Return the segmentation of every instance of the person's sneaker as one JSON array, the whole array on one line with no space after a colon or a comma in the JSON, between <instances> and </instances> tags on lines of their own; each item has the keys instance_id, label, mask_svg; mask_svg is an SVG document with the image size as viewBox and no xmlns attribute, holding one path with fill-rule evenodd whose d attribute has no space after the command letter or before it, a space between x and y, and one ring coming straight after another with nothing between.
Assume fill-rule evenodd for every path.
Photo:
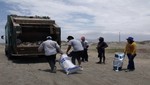
<instances>
[{"instance_id":1,"label":"person's sneaker","mask_svg":"<svg viewBox=\"0 0 150 85\"><path fill-rule=\"evenodd\" d=\"M51 69L51 73L56 73L57 66L56 68L56 65L52 71Z\"/></svg>"},{"instance_id":2,"label":"person's sneaker","mask_svg":"<svg viewBox=\"0 0 150 85\"><path fill-rule=\"evenodd\" d=\"M130 69L130 71L134 71L136 69Z\"/></svg>"},{"instance_id":3,"label":"person's sneaker","mask_svg":"<svg viewBox=\"0 0 150 85\"><path fill-rule=\"evenodd\" d=\"M129 69L125 70L125 72L128 72L136 70L134 69Z\"/></svg>"},{"instance_id":4,"label":"person's sneaker","mask_svg":"<svg viewBox=\"0 0 150 85\"><path fill-rule=\"evenodd\" d=\"M88 61L85 61L86 64Z\"/></svg>"},{"instance_id":5,"label":"person's sneaker","mask_svg":"<svg viewBox=\"0 0 150 85\"><path fill-rule=\"evenodd\" d=\"M105 62L102 63L105 64Z\"/></svg>"},{"instance_id":6,"label":"person's sneaker","mask_svg":"<svg viewBox=\"0 0 150 85\"><path fill-rule=\"evenodd\" d=\"M129 72L128 68L126 71L125 69L125 72Z\"/></svg>"},{"instance_id":7,"label":"person's sneaker","mask_svg":"<svg viewBox=\"0 0 150 85\"><path fill-rule=\"evenodd\" d=\"M101 62L96 62L96 64L101 64Z\"/></svg>"},{"instance_id":8,"label":"person's sneaker","mask_svg":"<svg viewBox=\"0 0 150 85\"><path fill-rule=\"evenodd\" d=\"M83 71L83 67L81 66L79 66L81 71Z\"/></svg>"},{"instance_id":9,"label":"person's sneaker","mask_svg":"<svg viewBox=\"0 0 150 85\"><path fill-rule=\"evenodd\" d=\"M125 72L129 72L132 71L128 69L126 70L125 71Z\"/></svg>"},{"instance_id":10,"label":"person's sneaker","mask_svg":"<svg viewBox=\"0 0 150 85\"><path fill-rule=\"evenodd\" d=\"M86 62L83 60L81 60L81 62Z\"/></svg>"}]
</instances>

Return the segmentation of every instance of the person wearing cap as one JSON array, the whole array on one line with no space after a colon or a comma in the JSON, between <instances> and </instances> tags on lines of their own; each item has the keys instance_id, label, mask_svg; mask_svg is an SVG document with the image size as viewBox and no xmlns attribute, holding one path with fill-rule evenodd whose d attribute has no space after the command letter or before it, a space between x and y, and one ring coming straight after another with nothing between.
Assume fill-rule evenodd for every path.
<instances>
[{"instance_id":1,"label":"person wearing cap","mask_svg":"<svg viewBox=\"0 0 150 85\"><path fill-rule=\"evenodd\" d=\"M84 49L82 58L82 62L88 62L88 46L89 48L88 42L83 35L81 38L81 43Z\"/></svg>"},{"instance_id":2,"label":"person wearing cap","mask_svg":"<svg viewBox=\"0 0 150 85\"><path fill-rule=\"evenodd\" d=\"M46 38L47 40L41 43L38 49L39 53L40 52L44 51L45 52L45 56L51 68L51 72L54 73L56 73L56 65L55 67L56 59L56 55L58 52L62 54L63 54L63 53L60 48L60 47L56 41L52 40L52 37L51 36L47 36Z\"/></svg>"},{"instance_id":3,"label":"person wearing cap","mask_svg":"<svg viewBox=\"0 0 150 85\"><path fill-rule=\"evenodd\" d=\"M128 64L126 72L129 71L134 71L135 70L134 59L136 55L136 43L134 42L134 38L132 37L128 37L127 39L127 43L125 47L124 53L128 56Z\"/></svg>"},{"instance_id":4,"label":"person wearing cap","mask_svg":"<svg viewBox=\"0 0 150 85\"><path fill-rule=\"evenodd\" d=\"M103 37L99 37L99 41L96 48L97 48L99 61L95 63L99 64L103 64L101 63L105 64L105 48L109 47L108 46L106 42L105 42Z\"/></svg>"},{"instance_id":5,"label":"person wearing cap","mask_svg":"<svg viewBox=\"0 0 150 85\"><path fill-rule=\"evenodd\" d=\"M74 38L73 36L69 36L67 37L68 41L68 47L66 51L66 53L67 55L70 50L72 46L73 48L72 52L70 52L71 54L71 59L72 63L76 65L76 62L75 62L77 58L78 64L80 67L81 65L81 58L83 54L83 49L82 45L80 41L75 39Z\"/></svg>"}]
</instances>

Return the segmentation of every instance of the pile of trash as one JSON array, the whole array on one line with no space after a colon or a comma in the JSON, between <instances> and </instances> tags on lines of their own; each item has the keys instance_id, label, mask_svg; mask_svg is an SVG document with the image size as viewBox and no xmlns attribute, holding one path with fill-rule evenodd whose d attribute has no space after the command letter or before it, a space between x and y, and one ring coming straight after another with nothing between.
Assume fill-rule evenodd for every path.
<instances>
[{"instance_id":1,"label":"pile of trash","mask_svg":"<svg viewBox=\"0 0 150 85\"><path fill-rule=\"evenodd\" d=\"M22 42L16 45L19 47L29 47L27 46L31 47L30 46L34 47L39 46L42 42L43 41L39 41L35 42Z\"/></svg>"}]
</instances>

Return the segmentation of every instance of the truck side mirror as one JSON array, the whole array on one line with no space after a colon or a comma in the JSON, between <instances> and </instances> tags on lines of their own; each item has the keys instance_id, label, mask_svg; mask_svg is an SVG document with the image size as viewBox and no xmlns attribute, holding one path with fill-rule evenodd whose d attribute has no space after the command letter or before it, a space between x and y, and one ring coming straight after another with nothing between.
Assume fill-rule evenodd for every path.
<instances>
[{"instance_id":1,"label":"truck side mirror","mask_svg":"<svg viewBox=\"0 0 150 85\"><path fill-rule=\"evenodd\" d=\"M4 39L4 35L3 36L2 34L1 39Z\"/></svg>"}]
</instances>

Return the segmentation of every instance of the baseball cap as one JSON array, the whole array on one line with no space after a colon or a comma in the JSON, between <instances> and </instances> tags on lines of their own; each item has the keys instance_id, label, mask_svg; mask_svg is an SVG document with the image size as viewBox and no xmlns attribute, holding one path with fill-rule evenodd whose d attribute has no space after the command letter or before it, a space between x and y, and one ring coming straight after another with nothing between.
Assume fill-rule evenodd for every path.
<instances>
[{"instance_id":1,"label":"baseball cap","mask_svg":"<svg viewBox=\"0 0 150 85\"><path fill-rule=\"evenodd\" d=\"M72 36L68 36L67 39L74 39L74 37Z\"/></svg>"},{"instance_id":2,"label":"baseball cap","mask_svg":"<svg viewBox=\"0 0 150 85\"><path fill-rule=\"evenodd\" d=\"M52 37L51 36L47 36L46 39L52 39Z\"/></svg>"},{"instance_id":3,"label":"baseball cap","mask_svg":"<svg viewBox=\"0 0 150 85\"><path fill-rule=\"evenodd\" d=\"M128 37L127 40L129 40L133 41L134 38L132 37Z\"/></svg>"}]
</instances>

